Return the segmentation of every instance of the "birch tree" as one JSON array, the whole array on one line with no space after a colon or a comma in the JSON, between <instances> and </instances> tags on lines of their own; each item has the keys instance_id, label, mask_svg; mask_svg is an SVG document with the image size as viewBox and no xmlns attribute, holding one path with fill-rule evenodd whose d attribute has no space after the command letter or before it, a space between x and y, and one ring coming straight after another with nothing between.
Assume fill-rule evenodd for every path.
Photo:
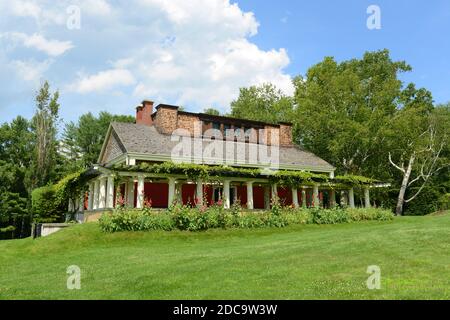
<instances>
[{"instance_id":1,"label":"birch tree","mask_svg":"<svg viewBox=\"0 0 450 320\"><path fill-rule=\"evenodd\" d=\"M435 109L430 111L428 107L421 106L416 101L414 106L410 105L399 111L393 120L391 143L397 147L392 147L388 155L389 163L400 172L401 178L401 182L397 200L396 211L396 215L402 215L404 205L412 201L419 195L430 180L430 178L441 170L449 165L449 160L444 154L448 147L449 130L448 122L450 118L450 113ZM417 191L407 197L406 196L408 188L415 186Z\"/></svg>"}]
</instances>

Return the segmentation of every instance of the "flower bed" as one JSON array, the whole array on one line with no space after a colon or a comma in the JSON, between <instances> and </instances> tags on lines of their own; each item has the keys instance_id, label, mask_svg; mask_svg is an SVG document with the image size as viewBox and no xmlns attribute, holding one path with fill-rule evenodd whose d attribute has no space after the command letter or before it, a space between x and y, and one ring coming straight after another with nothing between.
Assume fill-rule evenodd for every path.
<instances>
[{"instance_id":1,"label":"flower bed","mask_svg":"<svg viewBox=\"0 0 450 320\"><path fill-rule=\"evenodd\" d=\"M171 208L163 211L154 210L150 208L138 209L129 209L123 208L115 210L112 214L105 214L99 219L100 228L106 232L130 231L171 230L201 231L214 228L248 228L283 227L294 224L333 224L369 220L387 221L393 219L393 213L389 210L377 208L362 208L354 209L337 207L332 209L302 208L297 209L275 205L269 211L245 211L237 205L226 211L223 206L215 205L210 207L192 208L175 204Z\"/></svg>"}]
</instances>

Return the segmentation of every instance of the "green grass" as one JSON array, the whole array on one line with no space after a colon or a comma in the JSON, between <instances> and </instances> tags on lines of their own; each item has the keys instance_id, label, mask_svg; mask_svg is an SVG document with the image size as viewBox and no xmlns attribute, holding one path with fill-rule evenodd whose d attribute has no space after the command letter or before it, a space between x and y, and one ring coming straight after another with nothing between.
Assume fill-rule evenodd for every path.
<instances>
[{"instance_id":1,"label":"green grass","mask_svg":"<svg viewBox=\"0 0 450 320\"><path fill-rule=\"evenodd\" d=\"M281 229L235 230L213 230L199 233L179 232L127 232L111 234L102 233L96 223L73 226L45 238L0 241L0 299L423 299L450 299L450 214L437 216L397 218L390 222L370 222L336 225L321 225L293 226ZM82 270L81 290L68 290L66 268L70 265L78 265ZM368 276L366 270L369 265L378 265L381 269L381 290L368 290L365 283Z\"/></svg>"}]
</instances>

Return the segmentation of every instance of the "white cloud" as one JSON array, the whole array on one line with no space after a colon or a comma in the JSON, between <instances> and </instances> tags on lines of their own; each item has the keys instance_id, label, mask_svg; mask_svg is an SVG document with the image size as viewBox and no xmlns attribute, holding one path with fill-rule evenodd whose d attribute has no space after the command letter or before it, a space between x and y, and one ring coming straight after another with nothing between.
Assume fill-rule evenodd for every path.
<instances>
[{"instance_id":1,"label":"white cloud","mask_svg":"<svg viewBox=\"0 0 450 320\"><path fill-rule=\"evenodd\" d=\"M5 37L15 41L21 42L25 47L29 48L33 48L40 51L44 52L49 55L55 57L60 55L73 48L72 42L68 41L50 40L41 35L36 33L32 35L28 35L24 33L16 32L13 32L4 34Z\"/></svg>"},{"instance_id":2,"label":"white cloud","mask_svg":"<svg viewBox=\"0 0 450 320\"><path fill-rule=\"evenodd\" d=\"M34 48L54 57L56 61L49 66L45 74L57 79L55 86L65 88L72 101L100 99L111 106L119 102L111 94L120 90L131 104L144 98L148 98L163 102L182 105L194 111L202 109L206 106L212 106L226 110L231 101L237 97L240 87L270 82L289 94L293 92L291 77L284 69L291 63L284 48L262 49L252 42L252 36L257 35L259 24L252 12L246 12L228 0L154 0L112 1L62 0L55 3L49 0L33 1L12 0L15 6L14 16L32 17L36 20L35 29L29 27L21 29L13 18L8 17L9 35L14 34L16 43L20 43L22 47ZM66 8L70 5L78 5L81 10L81 30L69 30L65 28L66 18ZM4 52L12 60L23 60L11 54L6 48ZM130 105L120 105L122 112L129 112ZM69 55L62 54L73 48L73 42L78 48ZM43 34L65 41L46 39ZM12 10L0 5L0 9ZM28 55L34 50L26 50Z\"/></svg>"},{"instance_id":3,"label":"white cloud","mask_svg":"<svg viewBox=\"0 0 450 320\"><path fill-rule=\"evenodd\" d=\"M118 86L126 86L134 84L135 80L132 74L128 70L124 69L109 69L111 70L101 71L96 74L88 76L81 77L74 83L68 86L68 91L73 91L79 93L102 92L112 89L116 88Z\"/></svg>"},{"instance_id":4,"label":"white cloud","mask_svg":"<svg viewBox=\"0 0 450 320\"><path fill-rule=\"evenodd\" d=\"M13 60L10 65L11 65L14 71L15 75L26 81L36 83L42 79L43 75L48 69L52 61L47 60L42 62L38 62L33 60Z\"/></svg>"}]
</instances>

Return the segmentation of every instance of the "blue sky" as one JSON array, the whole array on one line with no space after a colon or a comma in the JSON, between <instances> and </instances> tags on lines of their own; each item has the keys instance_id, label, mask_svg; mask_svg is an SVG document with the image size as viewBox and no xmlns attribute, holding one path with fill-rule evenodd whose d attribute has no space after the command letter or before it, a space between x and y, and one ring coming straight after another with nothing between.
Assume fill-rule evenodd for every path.
<instances>
[{"instance_id":1,"label":"blue sky","mask_svg":"<svg viewBox=\"0 0 450 320\"><path fill-rule=\"evenodd\" d=\"M413 71L401 77L406 82L415 82L418 86L430 89L437 103L450 102L450 2L445 0L426 1L364 1L360 0L332 1L276 1L243 0L236 3L225 0L135 0L131 1L85 0L64 0L56 2L48 0L14 0L0 2L0 122L8 121L18 115L31 117L33 110L33 94L44 79L48 79L53 87L61 90L61 116L65 121L76 120L83 112L107 110L114 113L133 114L135 106L144 99L152 99L156 102L182 105L194 112L210 106L226 111L241 87L271 81L287 93L292 93L291 77L305 73L310 66L321 61L326 56L333 56L339 61L361 56L366 51L388 48L394 60L405 60L413 67ZM368 15L366 11L369 5L378 5L381 11L381 30L369 30L366 25ZM73 24L80 16L79 25Z\"/></svg>"}]
</instances>

